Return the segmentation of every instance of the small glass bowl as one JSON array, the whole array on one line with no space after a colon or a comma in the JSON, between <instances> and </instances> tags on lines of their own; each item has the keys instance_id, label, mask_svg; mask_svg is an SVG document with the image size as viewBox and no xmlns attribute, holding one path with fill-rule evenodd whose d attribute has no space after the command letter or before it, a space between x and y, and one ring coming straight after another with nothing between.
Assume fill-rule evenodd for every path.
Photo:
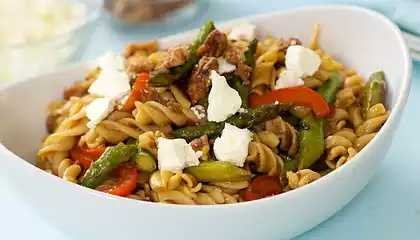
<instances>
[{"instance_id":1,"label":"small glass bowl","mask_svg":"<svg viewBox=\"0 0 420 240\"><path fill-rule=\"evenodd\" d=\"M207 0L104 0L104 10L106 18L111 27L120 32L131 32L137 29L145 29L163 25L168 26L174 26L183 24L197 16L205 7L207 3ZM111 2L117 2L113 6ZM174 4L179 4L179 6L174 6ZM143 5L148 5L147 7Z\"/></svg>"},{"instance_id":2,"label":"small glass bowl","mask_svg":"<svg viewBox=\"0 0 420 240\"><path fill-rule=\"evenodd\" d=\"M52 36L20 43L0 43L0 85L10 81L15 81L46 72L50 71L60 66L76 59L82 53L94 30L97 22L101 16L102 0L71 0L75 2L85 3L87 16L85 15L86 20L80 25L75 28L71 29L67 32Z\"/></svg>"}]
</instances>

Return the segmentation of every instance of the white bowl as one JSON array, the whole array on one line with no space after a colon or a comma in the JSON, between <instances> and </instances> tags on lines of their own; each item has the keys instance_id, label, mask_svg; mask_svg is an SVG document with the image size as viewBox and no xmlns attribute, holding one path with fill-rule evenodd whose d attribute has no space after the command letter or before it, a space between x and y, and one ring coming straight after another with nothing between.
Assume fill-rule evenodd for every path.
<instances>
[{"instance_id":1,"label":"white bowl","mask_svg":"<svg viewBox=\"0 0 420 240\"><path fill-rule=\"evenodd\" d=\"M365 77L379 69L383 69L386 74L388 87L387 98L387 106L393 110L388 120L375 139L352 160L342 167L323 178L300 189L273 197L257 201L227 205L205 206L190 206L149 203L108 195L73 184L46 173L30 164L34 162L38 144L45 131L45 109L49 101L60 97L64 87L77 80L83 79L89 69L87 62L66 67L53 73L7 86L0 90L0 111L1 115L0 128L0 176L30 205L53 224L78 239L266 239L288 239L315 226L328 218L348 203L368 182L388 151L401 118L409 91L411 79L411 60L403 37L400 31L391 21L379 14L359 7L341 6L322 6L273 13L247 18L259 27L260 37L267 31L277 37L297 37L307 44L311 36L313 24L319 23L321 27L320 45L326 51L332 53L348 66L354 67ZM160 42L164 48L180 42L190 42L195 36L196 30L162 39Z\"/></svg>"}]
</instances>

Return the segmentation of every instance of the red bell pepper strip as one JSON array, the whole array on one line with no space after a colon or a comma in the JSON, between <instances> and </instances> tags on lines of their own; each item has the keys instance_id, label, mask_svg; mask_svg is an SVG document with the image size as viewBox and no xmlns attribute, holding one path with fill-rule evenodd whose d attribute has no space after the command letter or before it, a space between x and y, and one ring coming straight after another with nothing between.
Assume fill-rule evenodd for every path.
<instances>
[{"instance_id":1,"label":"red bell pepper strip","mask_svg":"<svg viewBox=\"0 0 420 240\"><path fill-rule=\"evenodd\" d=\"M123 164L113 171L113 175L117 178L117 182L113 184L108 185L104 185L104 184L97 187L96 190L108 193L114 195L121 196L125 197L132 193L136 187L138 175L136 167L130 164Z\"/></svg>"},{"instance_id":2,"label":"red bell pepper strip","mask_svg":"<svg viewBox=\"0 0 420 240\"><path fill-rule=\"evenodd\" d=\"M279 177L264 175L262 176L256 177L248 188L245 193L245 200L248 201L256 200L276 195L282 193L283 189L282 185L280 181Z\"/></svg>"},{"instance_id":3,"label":"red bell pepper strip","mask_svg":"<svg viewBox=\"0 0 420 240\"><path fill-rule=\"evenodd\" d=\"M299 87L284 88L272 91L262 95L251 95L249 98L249 103L250 107L254 107L269 104L279 103L280 104L288 104L304 106L311 108L317 118L322 118L328 115L330 111L328 104L320 94L313 90L309 88L301 86L297 86Z\"/></svg>"},{"instance_id":4,"label":"red bell pepper strip","mask_svg":"<svg viewBox=\"0 0 420 240\"><path fill-rule=\"evenodd\" d=\"M151 84L148 82L149 78L149 74L147 72L143 72L138 75L138 76L136 80L130 93L128 98L121 109L121 111L132 111L135 107L135 102L138 101L143 102L147 100L149 95L150 91Z\"/></svg>"},{"instance_id":5,"label":"red bell pepper strip","mask_svg":"<svg viewBox=\"0 0 420 240\"><path fill-rule=\"evenodd\" d=\"M76 162L74 163L77 164L81 166L84 170L88 169L92 163L98 159L103 153L106 149L106 147L102 147L100 148L95 148L91 149L87 148L76 148L70 151L70 155L72 160Z\"/></svg>"}]
</instances>

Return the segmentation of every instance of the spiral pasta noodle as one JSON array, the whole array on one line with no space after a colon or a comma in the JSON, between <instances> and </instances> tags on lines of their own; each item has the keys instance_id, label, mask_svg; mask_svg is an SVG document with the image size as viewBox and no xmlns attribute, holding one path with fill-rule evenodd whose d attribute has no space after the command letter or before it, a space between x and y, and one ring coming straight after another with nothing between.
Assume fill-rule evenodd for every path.
<instances>
[{"instance_id":1,"label":"spiral pasta noodle","mask_svg":"<svg viewBox=\"0 0 420 240\"><path fill-rule=\"evenodd\" d=\"M155 124L159 126L163 126L168 125L172 123L176 124L177 126L181 126L185 125L188 119L189 119L183 112L179 113L157 102L153 101L149 101L144 103L138 102L135 103L136 109L134 112L135 119L139 124L144 125Z\"/></svg>"},{"instance_id":2,"label":"spiral pasta noodle","mask_svg":"<svg viewBox=\"0 0 420 240\"><path fill-rule=\"evenodd\" d=\"M388 118L389 117L389 113L381 103L371 107L368 111L367 116L365 122L358 127L356 131L357 136L359 136L359 137L364 135L373 133L378 131L379 129L385 122Z\"/></svg>"},{"instance_id":3,"label":"spiral pasta noodle","mask_svg":"<svg viewBox=\"0 0 420 240\"><path fill-rule=\"evenodd\" d=\"M275 48L267 52L266 52L257 58L255 65L254 73L252 74L251 87L257 91L261 91L261 90L266 88L271 89L275 86L276 72L274 65L278 61L279 48Z\"/></svg>"},{"instance_id":4,"label":"spiral pasta noodle","mask_svg":"<svg viewBox=\"0 0 420 240\"><path fill-rule=\"evenodd\" d=\"M338 131L343 128L345 128L347 124L347 120L349 120L350 116L348 112L344 109L340 108L335 108L333 114L326 118L326 135L330 135Z\"/></svg>"},{"instance_id":5,"label":"spiral pasta noodle","mask_svg":"<svg viewBox=\"0 0 420 240\"><path fill-rule=\"evenodd\" d=\"M355 150L354 145L357 139L356 135L352 129L343 129L330 136L325 139L325 147L327 155L326 156L326 163L331 169L335 169L340 167L356 155L357 153L356 148Z\"/></svg>"},{"instance_id":6,"label":"spiral pasta noodle","mask_svg":"<svg viewBox=\"0 0 420 240\"><path fill-rule=\"evenodd\" d=\"M157 171L150 176L149 184L152 190L151 196L154 201L168 203L172 203L194 205L196 204L201 205L218 204L235 203L241 199L237 193L241 190L249 186L249 182L245 181L239 182L218 182L210 183L213 185L203 185L197 182L194 177L188 174L180 172L174 173L167 171Z\"/></svg>"},{"instance_id":7,"label":"spiral pasta noodle","mask_svg":"<svg viewBox=\"0 0 420 240\"><path fill-rule=\"evenodd\" d=\"M84 110L84 105L79 98L72 98L70 101L72 102L71 106L69 110L69 117L62 122L61 123L53 134L49 135L44 141L41 147L38 152L38 164L43 166L45 169L51 168L52 173L57 175L59 166L65 159L68 155L68 151L72 149L76 143L77 137L82 135L86 133L88 129L86 125L87 121Z\"/></svg>"},{"instance_id":8,"label":"spiral pasta noodle","mask_svg":"<svg viewBox=\"0 0 420 240\"><path fill-rule=\"evenodd\" d=\"M270 176L275 176L279 175L282 170L283 166L283 162L280 156L274 153L272 149L271 149L266 145L260 142L253 141L249 144L248 151L248 155L245 162L256 164L256 171L262 173L266 173Z\"/></svg>"},{"instance_id":9,"label":"spiral pasta noodle","mask_svg":"<svg viewBox=\"0 0 420 240\"><path fill-rule=\"evenodd\" d=\"M177 102L181 105L182 109L182 112L186 117L194 122L198 122L199 121L196 115L192 112L190 108L191 106L191 102L187 97L182 91L182 90L175 86L171 86L170 89L170 90Z\"/></svg>"},{"instance_id":10,"label":"spiral pasta noodle","mask_svg":"<svg viewBox=\"0 0 420 240\"><path fill-rule=\"evenodd\" d=\"M76 164L73 164L72 160L67 158L62 161L59 166L58 169L57 175L62 178L68 181L75 183L77 183L77 179L82 170L80 165Z\"/></svg>"},{"instance_id":11,"label":"spiral pasta noodle","mask_svg":"<svg viewBox=\"0 0 420 240\"><path fill-rule=\"evenodd\" d=\"M123 141L128 137L131 137L137 139L142 133L150 131L159 131L167 133L167 134L172 131L171 126L167 125L163 126L149 125L143 125L137 122L130 113L124 112L115 112L109 116L108 119L104 120L97 125L94 129L90 129L85 135L80 138L78 145L82 147L84 143L90 148L98 147L104 145L105 143L116 144Z\"/></svg>"},{"instance_id":12,"label":"spiral pasta noodle","mask_svg":"<svg viewBox=\"0 0 420 240\"><path fill-rule=\"evenodd\" d=\"M196 194L196 197L193 199L197 205L206 205L223 204L227 204L236 203L241 200L240 199L239 195L231 195L222 191L219 187L206 185L202 185L202 191Z\"/></svg>"},{"instance_id":13,"label":"spiral pasta noodle","mask_svg":"<svg viewBox=\"0 0 420 240\"><path fill-rule=\"evenodd\" d=\"M215 186L216 186L222 190L225 193L233 195L238 193L240 191L247 188L250 184L249 181L240 181L238 182L211 182L208 184Z\"/></svg>"},{"instance_id":14,"label":"spiral pasta noodle","mask_svg":"<svg viewBox=\"0 0 420 240\"><path fill-rule=\"evenodd\" d=\"M92 128L84 135L79 139L78 145L79 147L83 147L85 145L89 148L96 148L104 146L106 142L104 138L100 136L99 135L96 131L96 128Z\"/></svg>"},{"instance_id":15,"label":"spiral pasta noodle","mask_svg":"<svg viewBox=\"0 0 420 240\"><path fill-rule=\"evenodd\" d=\"M155 191L159 191L163 190L164 191L177 189L178 187L184 184L191 188L195 187L197 184L197 182L193 176L189 174L180 172L174 173L173 173L169 171L161 170L162 171L157 171L153 173L150 177L149 183L151 188Z\"/></svg>"},{"instance_id":16,"label":"spiral pasta noodle","mask_svg":"<svg viewBox=\"0 0 420 240\"><path fill-rule=\"evenodd\" d=\"M156 156L157 156L157 139L161 137L166 137L164 136L166 135L159 131L153 132L149 131L142 134L138 137L138 146L144 149L148 150Z\"/></svg>"},{"instance_id":17,"label":"spiral pasta noodle","mask_svg":"<svg viewBox=\"0 0 420 240\"><path fill-rule=\"evenodd\" d=\"M149 184L152 190L153 190L152 197L155 201L191 205L195 205L195 201L191 199L196 197L195 193L201 190L202 184L197 182L194 177L188 174L180 172L174 173L167 171L157 171L150 176Z\"/></svg>"},{"instance_id":18,"label":"spiral pasta noodle","mask_svg":"<svg viewBox=\"0 0 420 240\"><path fill-rule=\"evenodd\" d=\"M346 78L343 89L338 92L336 99L335 106L341 108L346 108L356 103L356 101L360 100L359 96L363 90L364 86L363 83L363 79L358 75L353 75L353 76Z\"/></svg>"},{"instance_id":19,"label":"spiral pasta noodle","mask_svg":"<svg viewBox=\"0 0 420 240\"><path fill-rule=\"evenodd\" d=\"M299 140L297 130L287 122L285 121L279 116L272 120L265 122L265 126L266 132L257 133L257 135L263 143L273 148L279 146L280 150L287 151L288 156L296 156L299 149ZM277 137L278 142L274 140L273 135Z\"/></svg>"},{"instance_id":20,"label":"spiral pasta noodle","mask_svg":"<svg viewBox=\"0 0 420 240\"><path fill-rule=\"evenodd\" d=\"M321 176L320 174L309 169L304 169L300 170L295 173L291 171L286 172L286 176L288 180L288 187L291 189L296 189L300 187L302 187L320 178Z\"/></svg>"}]
</instances>

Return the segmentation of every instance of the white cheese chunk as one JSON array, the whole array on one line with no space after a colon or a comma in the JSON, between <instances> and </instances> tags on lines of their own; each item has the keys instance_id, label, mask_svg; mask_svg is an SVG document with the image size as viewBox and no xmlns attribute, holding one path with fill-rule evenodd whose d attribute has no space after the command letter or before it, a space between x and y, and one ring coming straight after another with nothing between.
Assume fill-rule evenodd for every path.
<instances>
[{"instance_id":1,"label":"white cheese chunk","mask_svg":"<svg viewBox=\"0 0 420 240\"><path fill-rule=\"evenodd\" d=\"M88 128L93 128L98 124L104 119L114 110L115 104L111 99L107 98L98 98L85 107L86 117L90 120L87 124Z\"/></svg>"},{"instance_id":2,"label":"white cheese chunk","mask_svg":"<svg viewBox=\"0 0 420 240\"><path fill-rule=\"evenodd\" d=\"M205 112L205 108L201 105L196 105L190 108L195 115L196 115L198 119L204 119L206 117Z\"/></svg>"},{"instance_id":3,"label":"white cheese chunk","mask_svg":"<svg viewBox=\"0 0 420 240\"><path fill-rule=\"evenodd\" d=\"M123 72L111 69L103 69L100 73L96 81L92 84L88 90L88 93L112 99L118 99L128 94L131 89L131 87L129 83L129 79L128 75Z\"/></svg>"},{"instance_id":4,"label":"white cheese chunk","mask_svg":"<svg viewBox=\"0 0 420 240\"><path fill-rule=\"evenodd\" d=\"M245 161L248 154L248 146L252 139L252 133L247 129L240 129L233 125L226 123L222 132L222 136L215 140L213 149L216 157L219 161L229 162L239 167L243 167Z\"/></svg>"},{"instance_id":5,"label":"white cheese chunk","mask_svg":"<svg viewBox=\"0 0 420 240\"><path fill-rule=\"evenodd\" d=\"M236 70L236 66L232 64L229 63L225 58L221 57L220 57L218 58L217 58L219 66L218 71L219 74L221 75L225 73L229 73L234 71Z\"/></svg>"},{"instance_id":6,"label":"white cheese chunk","mask_svg":"<svg viewBox=\"0 0 420 240\"><path fill-rule=\"evenodd\" d=\"M101 69L105 69L118 70L123 71L124 69L124 63L125 59L120 55L117 54L113 52L108 52L98 58L96 62L97 62L97 66L101 68Z\"/></svg>"},{"instance_id":7,"label":"white cheese chunk","mask_svg":"<svg viewBox=\"0 0 420 240\"><path fill-rule=\"evenodd\" d=\"M219 75L216 71L212 70L211 75L212 86L209 95L208 99L208 103L207 116L209 121L220 122L225 120L229 117L235 114L239 109L241 107L242 101L237 91L229 86L227 82L225 77Z\"/></svg>"},{"instance_id":8,"label":"white cheese chunk","mask_svg":"<svg viewBox=\"0 0 420 240\"><path fill-rule=\"evenodd\" d=\"M296 73L298 77L303 78L307 76L311 76L318 70L321 63L320 57L312 50L303 46L295 45L288 47L287 52L285 58L285 64L287 69Z\"/></svg>"},{"instance_id":9,"label":"white cheese chunk","mask_svg":"<svg viewBox=\"0 0 420 240\"><path fill-rule=\"evenodd\" d=\"M250 41L254 39L256 35L256 26L253 24L249 23L245 22L247 23L241 23L241 24L234 27L232 29L228 36L228 39L233 40L239 41L240 40Z\"/></svg>"},{"instance_id":10,"label":"white cheese chunk","mask_svg":"<svg viewBox=\"0 0 420 240\"><path fill-rule=\"evenodd\" d=\"M248 111L246 109L241 107L238 111L240 113L245 113Z\"/></svg>"},{"instance_id":11,"label":"white cheese chunk","mask_svg":"<svg viewBox=\"0 0 420 240\"><path fill-rule=\"evenodd\" d=\"M296 72L289 70L286 69L281 72L279 77L276 82L275 87L274 87L276 90L282 88L286 88L304 85L304 81L298 76Z\"/></svg>"},{"instance_id":12,"label":"white cheese chunk","mask_svg":"<svg viewBox=\"0 0 420 240\"><path fill-rule=\"evenodd\" d=\"M187 143L185 139L172 139L158 138L158 166L160 170L165 170L175 172L181 171L186 167L196 166L199 165L199 157L201 156L200 152L195 153L191 146Z\"/></svg>"}]
</instances>

